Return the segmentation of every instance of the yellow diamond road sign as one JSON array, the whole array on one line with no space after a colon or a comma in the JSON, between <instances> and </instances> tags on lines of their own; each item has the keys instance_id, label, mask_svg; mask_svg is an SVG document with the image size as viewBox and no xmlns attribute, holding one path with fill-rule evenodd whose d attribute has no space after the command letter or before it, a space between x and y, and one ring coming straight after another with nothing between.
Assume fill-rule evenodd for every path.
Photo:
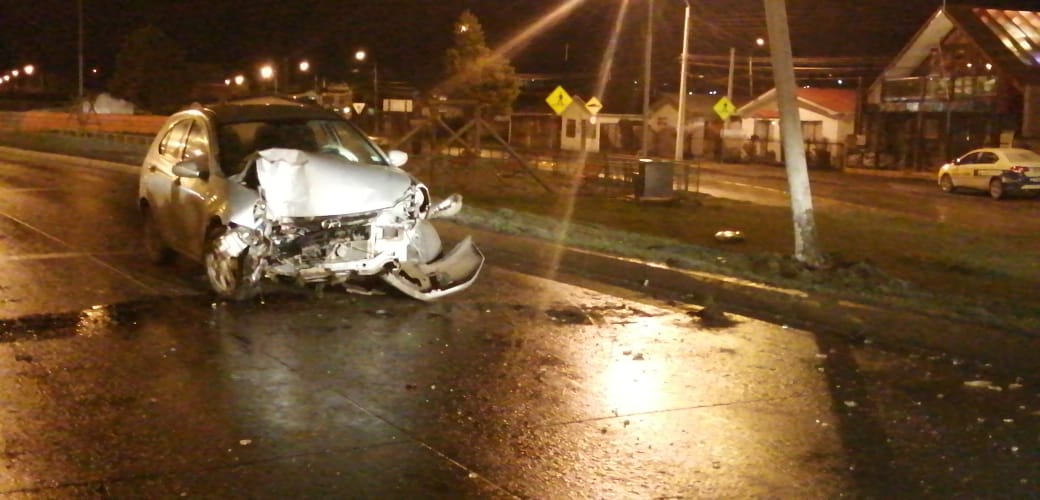
<instances>
[{"instance_id":1,"label":"yellow diamond road sign","mask_svg":"<svg viewBox=\"0 0 1040 500\"><path fill-rule=\"evenodd\" d=\"M546 98L546 101L553 110L559 115L571 104L573 100L571 96L564 90L562 86L557 86L555 90Z\"/></svg>"},{"instance_id":2,"label":"yellow diamond road sign","mask_svg":"<svg viewBox=\"0 0 1040 500\"><path fill-rule=\"evenodd\" d=\"M727 97L723 97L716 102L712 109L724 120L728 120L731 115L733 115L736 110L735 106Z\"/></svg>"},{"instance_id":3,"label":"yellow diamond road sign","mask_svg":"<svg viewBox=\"0 0 1040 500\"><path fill-rule=\"evenodd\" d=\"M587 103L586 101L585 107L591 114L595 116L602 109L603 105L596 97L592 97Z\"/></svg>"}]
</instances>

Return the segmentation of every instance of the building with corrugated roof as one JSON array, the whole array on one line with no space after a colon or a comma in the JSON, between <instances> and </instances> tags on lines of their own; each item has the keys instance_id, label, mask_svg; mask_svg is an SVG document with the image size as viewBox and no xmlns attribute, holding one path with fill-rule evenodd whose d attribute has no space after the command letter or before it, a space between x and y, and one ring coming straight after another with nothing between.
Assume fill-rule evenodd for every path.
<instances>
[{"instance_id":1,"label":"building with corrugated roof","mask_svg":"<svg viewBox=\"0 0 1040 500\"><path fill-rule=\"evenodd\" d=\"M1040 147L1040 12L1007 10L967 5L952 5L939 9L915 35L868 89L861 138L864 167L930 169L973 148L1013 143L1035 149Z\"/></svg>"}]
</instances>

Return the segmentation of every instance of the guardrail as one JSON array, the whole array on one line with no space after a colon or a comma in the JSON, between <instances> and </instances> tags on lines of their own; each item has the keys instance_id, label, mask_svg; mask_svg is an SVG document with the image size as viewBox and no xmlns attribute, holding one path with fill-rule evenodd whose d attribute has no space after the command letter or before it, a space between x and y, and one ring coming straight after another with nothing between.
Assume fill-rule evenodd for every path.
<instances>
[{"instance_id":1,"label":"guardrail","mask_svg":"<svg viewBox=\"0 0 1040 500\"><path fill-rule=\"evenodd\" d=\"M26 112L0 112L0 131L23 132L48 132L48 131L105 133L116 134L136 134L148 136L154 136L168 117L156 115L104 114L37 111Z\"/></svg>"}]
</instances>

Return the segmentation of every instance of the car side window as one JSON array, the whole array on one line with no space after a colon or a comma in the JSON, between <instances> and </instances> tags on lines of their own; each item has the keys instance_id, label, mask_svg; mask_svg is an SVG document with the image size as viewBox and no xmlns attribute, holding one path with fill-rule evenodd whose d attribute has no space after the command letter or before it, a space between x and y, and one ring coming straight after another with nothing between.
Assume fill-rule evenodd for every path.
<instances>
[{"instance_id":1,"label":"car side window","mask_svg":"<svg viewBox=\"0 0 1040 500\"><path fill-rule=\"evenodd\" d=\"M199 120L192 120L190 129L186 140L182 159L193 159L208 154L209 150L209 142L206 128Z\"/></svg>"},{"instance_id":2,"label":"car side window","mask_svg":"<svg viewBox=\"0 0 1040 500\"><path fill-rule=\"evenodd\" d=\"M979 163L988 164L993 164L998 162L997 154L990 152L985 152L980 154Z\"/></svg>"},{"instance_id":3,"label":"car side window","mask_svg":"<svg viewBox=\"0 0 1040 500\"><path fill-rule=\"evenodd\" d=\"M192 123L192 119L187 119L176 123L166 134L160 142L158 152L164 157L176 162L182 159L186 143L187 135Z\"/></svg>"},{"instance_id":4,"label":"car side window","mask_svg":"<svg viewBox=\"0 0 1040 500\"><path fill-rule=\"evenodd\" d=\"M962 165L978 163L977 162L979 154L977 153L971 153L964 156L959 159L955 164Z\"/></svg>"}]
</instances>

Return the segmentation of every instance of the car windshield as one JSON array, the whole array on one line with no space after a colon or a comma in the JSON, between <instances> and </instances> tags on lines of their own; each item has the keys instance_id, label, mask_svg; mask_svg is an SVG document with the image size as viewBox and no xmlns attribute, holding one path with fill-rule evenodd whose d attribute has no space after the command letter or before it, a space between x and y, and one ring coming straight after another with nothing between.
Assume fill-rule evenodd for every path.
<instances>
[{"instance_id":1,"label":"car windshield","mask_svg":"<svg viewBox=\"0 0 1040 500\"><path fill-rule=\"evenodd\" d=\"M1040 155L1030 150L1011 150L1006 152L1007 159L1011 162L1017 162L1040 163Z\"/></svg>"},{"instance_id":2,"label":"car windshield","mask_svg":"<svg viewBox=\"0 0 1040 500\"><path fill-rule=\"evenodd\" d=\"M379 165L387 165L383 155L355 129L349 123L333 120L283 120L279 121L257 121L230 123L222 125L218 129L219 154L221 170L229 177L240 173L247 165L254 152L272 148L282 148L297 149L313 153L327 153L336 154L352 162Z\"/></svg>"}]
</instances>

